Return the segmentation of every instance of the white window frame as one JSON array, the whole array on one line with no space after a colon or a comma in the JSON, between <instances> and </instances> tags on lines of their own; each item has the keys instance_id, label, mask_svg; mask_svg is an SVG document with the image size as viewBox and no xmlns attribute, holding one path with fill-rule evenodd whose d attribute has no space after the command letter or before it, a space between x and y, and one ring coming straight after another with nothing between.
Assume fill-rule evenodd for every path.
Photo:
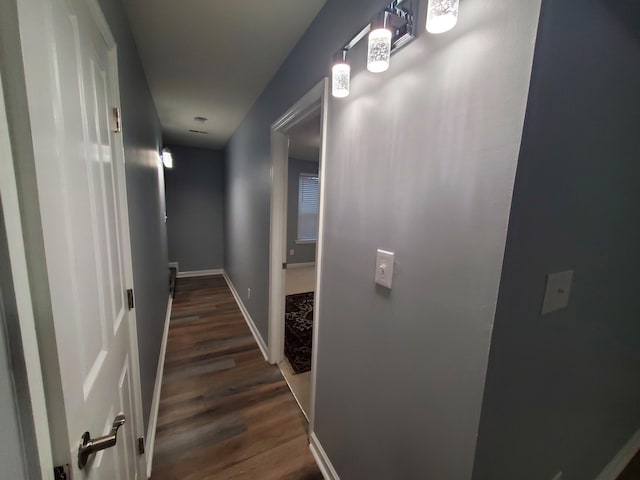
<instances>
[{"instance_id":1,"label":"white window frame","mask_svg":"<svg viewBox=\"0 0 640 480\"><path fill-rule=\"evenodd\" d=\"M299 173L298 178L298 194L297 217L297 227L295 244L313 244L317 243L318 231L318 227L316 226L316 238L300 238L300 203L299 199L300 197L301 177L310 177L318 179L318 209L317 216L319 221L319 194L320 190L319 179L319 173Z\"/></svg>"}]
</instances>

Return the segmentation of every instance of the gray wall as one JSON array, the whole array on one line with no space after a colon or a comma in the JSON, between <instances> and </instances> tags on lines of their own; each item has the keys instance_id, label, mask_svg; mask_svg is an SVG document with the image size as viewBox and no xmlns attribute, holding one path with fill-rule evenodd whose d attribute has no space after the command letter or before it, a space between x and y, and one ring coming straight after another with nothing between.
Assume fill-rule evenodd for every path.
<instances>
[{"instance_id":1,"label":"gray wall","mask_svg":"<svg viewBox=\"0 0 640 480\"><path fill-rule=\"evenodd\" d=\"M298 213L299 175L302 173L318 173L319 163L289 158L288 169L287 213L287 253L288 257L287 262L292 264L299 263L315 262L316 242L308 243L296 244L298 223ZM289 254L291 249L295 251L294 255Z\"/></svg>"},{"instance_id":2,"label":"gray wall","mask_svg":"<svg viewBox=\"0 0 640 480\"><path fill-rule=\"evenodd\" d=\"M378 76L365 71L363 44L352 54L352 95L344 100L330 99L326 161L322 175L327 189L323 256L319 298L320 311L315 432L342 479L401 478L470 479L512 191L526 103L540 2L468 0L461 3L460 22L454 31L440 36L427 35L421 25L418 39L393 57L390 71ZM229 185L227 264L237 285L264 289L265 297L251 296L250 311L266 339L266 295L268 266L269 124L327 72L330 55L385 2L343 2L330 0L229 143ZM373 285L376 247L396 252L395 288L390 292ZM425 1L419 23L423 25Z\"/></svg>"},{"instance_id":3,"label":"gray wall","mask_svg":"<svg viewBox=\"0 0 640 480\"><path fill-rule=\"evenodd\" d=\"M174 168L165 170L167 209L167 227L169 258L170 262L179 262L180 271L196 271L223 268L223 225L224 203L224 160L222 151L176 146L171 146L174 162Z\"/></svg>"},{"instance_id":4,"label":"gray wall","mask_svg":"<svg viewBox=\"0 0 640 480\"><path fill-rule=\"evenodd\" d=\"M126 160L127 190L132 251L137 325L139 344L143 410L145 430L148 424L166 312L168 297L168 262L166 228L164 219L165 209L163 169L158 156L161 143L160 125L156 111L124 10L120 0L99 0L118 46L118 57L124 147Z\"/></svg>"},{"instance_id":5,"label":"gray wall","mask_svg":"<svg viewBox=\"0 0 640 480\"><path fill-rule=\"evenodd\" d=\"M565 480L594 479L640 426L640 279L640 225L637 218L640 201L640 116L640 4L636 2L610 2L603 0L544 0L512 210L489 366L474 477L479 480L517 478L521 480L550 479L560 470ZM540 316L546 274L569 269L575 270L569 308Z\"/></svg>"}]
</instances>

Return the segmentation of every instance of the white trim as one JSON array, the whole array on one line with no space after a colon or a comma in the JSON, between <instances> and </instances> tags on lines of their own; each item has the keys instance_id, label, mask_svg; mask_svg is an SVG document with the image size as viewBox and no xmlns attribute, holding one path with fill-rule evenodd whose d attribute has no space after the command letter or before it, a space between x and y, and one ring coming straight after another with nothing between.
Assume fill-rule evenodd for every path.
<instances>
[{"instance_id":1,"label":"white trim","mask_svg":"<svg viewBox=\"0 0 640 480\"><path fill-rule=\"evenodd\" d=\"M287 261L286 229L287 207L286 207L288 175L288 131L295 125L306 119L320 108L322 122L326 124L326 110L328 91L328 81L325 77L271 125L271 183L270 241L269 306L269 362L276 365L282 360L284 348L285 272L281 265ZM324 148L326 129L323 125L318 176L320 180L320 204L322 206L323 196L322 179L321 175L324 162ZM319 251L320 241L316 245L316 260ZM316 325L318 320L317 312L314 316ZM313 416L313 406L309 415ZM319 216L323 212L321 206Z\"/></svg>"},{"instance_id":2,"label":"white trim","mask_svg":"<svg viewBox=\"0 0 640 480\"><path fill-rule=\"evenodd\" d=\"M179 273L179 262L169 262L168 265L169 268L175 268L177 273L178 271Z\"/></svg>"},{"instance_id":3,"label":"white trim","mask_svg":"<svg viewBox=\"0 0 640 480\"><path fill-rule=\"evenodd\" d=\"M325 79L321 101L321 140L319 162L319 176L320 180L318 242L316 248L316 267L315 272L316 276L316 280L314 310L314 324L312 342L312 353L310 407L310 421L309 430L311 438L315 437L314 431L315 419L315 411L317 376L317 361L319 332L321 315L319 298L321 294L321 278L325 222L326 194L325 181L327 174L326 172L328 167L326 158L329 87L328 81Z\"/></svg>"},{"instance_id":4,"label":"white trim","mask_svg":"<svg viewBox=\"0 0 640 480\"><path fill-rule=\"evenodd\" d=\"M640 451L640 430L639 428L624 446L608 464L598 476L595 480L616 480L618 477L626 467L638 451Z\"/></svg>"},{"instance_id":5,"label":"white trim","mask_svg":"<svg viewBox=\"0 0 640 480\"><path fill-rule=\"evenodd\" d=\"M191 271L177 272L177 278L183 278L198 277L216 275L223 275L223 269L212 269L210 270Z\"/></svg>"},{"instance_id":6,"label":"white trim","mask_svg":"<svg viewBox=\"0 0 640 480\"><path fill-rule=\"evenodd\" d=\"M300 409L307 421L308 422L309 421L309 417L307 413L302 406L302 405L295 391L284 372L282 366L281 366L283 362L281 362L277 365L280 370L283 377L288 387Z\"/></svg>"},{"instance_id":7,"label":"white trim","mask_svg":"<svg viewBox=\"0 0 640 480\"><path fill-rule=\"evenodd\" d=\"M325 480L340 480L336 471L323 448L322 447L315 433L311 431L309 438L310 442L309 447Z\"/></svg>"},{"instance_id":8,"label":"white trim","mask_svg":"<svg viewBox=\"0 0 640 480\"><path fill-rule=\"evenodd\" d=\"M36 331L36 325L29 280L16 179L15 175L13 153L9 136L9 128L5 105L3 83L0 75L0 197L3 211L12 279L21 336L22 351L25 365L30 403L30 412L37 444L34 454L38 459L42 479L48 478L53 470L53 463L50 439L50 432L40 354Z\"/></svg>"},{"instance_id":9,"label":"white trim","mask_svg":"<svg viewBox=\"0 0 640 480\"><path fill-rule=\"evenodd\" d=\"M242 301L235 287L226 273L223 270L222 274L231 291L246 322L254 338L260 349L265 361L269 361L267 347L249 313Z\"/></svg>"},{"instance_id":10,"label":"white trim","mask_svg":"<svg viewBox=\"0 0 640 480\"><path fill-rule=\"evenodd\" d=\"M170 323L173 296L169 295L166 314L161 347L158 363L153 396L151 405L149 422L146 437L146 448L147 478L151 478L153 456L155 441L159 408L166 350Z\"/></svg>"},{"instance_id":11,"label":"white trim","mask_svg":"<svg viewBox=\"0 0 640 480\"><path fill-rule=\"evenodd\" d=\"M314 262L306 262L302 263L287 263L287 269L303 268L308 267L315 267L316 263Z\"/></svg>"}]
</instances>

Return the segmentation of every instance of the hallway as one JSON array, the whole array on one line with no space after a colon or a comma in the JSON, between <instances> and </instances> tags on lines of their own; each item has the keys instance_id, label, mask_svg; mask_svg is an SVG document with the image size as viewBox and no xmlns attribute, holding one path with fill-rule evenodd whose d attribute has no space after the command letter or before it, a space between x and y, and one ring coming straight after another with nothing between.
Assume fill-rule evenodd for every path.
<instances>
[{"instance_id":1,"label":"hallway","mask_svg":"<svg viewBox=\"0 0 640 480\"><path fill-rule=\"evenodd\" d=\"M312 480L323 479L308 448L307 425L278 368L265 362L223 277L217 276L178 279L172 309L154 453L152 479L270 479Z\"/></svg>"}]
</instances>

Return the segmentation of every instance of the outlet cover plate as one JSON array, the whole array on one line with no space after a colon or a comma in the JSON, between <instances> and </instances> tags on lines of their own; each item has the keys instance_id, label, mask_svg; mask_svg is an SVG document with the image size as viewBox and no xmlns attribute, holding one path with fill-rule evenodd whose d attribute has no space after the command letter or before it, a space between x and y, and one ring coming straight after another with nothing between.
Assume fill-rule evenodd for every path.
<instances>
[{"instance_id":1,"label":"outlet cover plate","mask_svg":"<svg viewBox=\"0 0 640 480\"><path fill-rule=\"evenodd\" d=\"M543 315L567 307L569 303L569 299L573 276L573 270L548 274L543 304L541 312Z\"/></svg>"}]
</instances>

